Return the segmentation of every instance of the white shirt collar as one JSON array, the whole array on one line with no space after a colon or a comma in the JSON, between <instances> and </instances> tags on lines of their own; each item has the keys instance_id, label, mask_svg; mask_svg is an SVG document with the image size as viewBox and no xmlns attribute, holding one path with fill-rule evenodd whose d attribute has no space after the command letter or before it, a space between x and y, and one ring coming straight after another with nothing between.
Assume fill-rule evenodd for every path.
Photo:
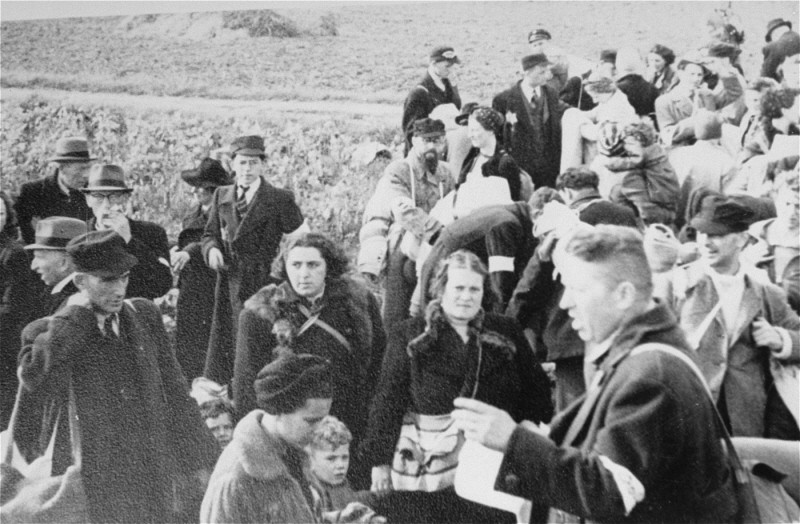
<instances>
[{"instance_id":1,"label":"white shirt collar","mask_svg":"<svg viewBox=\"0 0 800 524\"><path fill-rule=\"evenodd\" d=\"M520 85L523 93L527 100L530 102L533 97L534 93L541 98L541 86L531 87L527 82L523 81Z\"/></svg>"},{"instance_id":2,"label":"white shirt collar","mask_svg":"<svg viewBox=\"0 0 800 524\"><path fill-rule=\"evenodd\" d=\"M258 177L253 183L249 185L245 198L246 202L249 204L251 203L253 198L261 184L261 177ZM237 199L242 186L237 185Z\"/></svg>"},{"instance_id":3,"label":"white shirt collar","mask_svg":"<svg viewBox=\"0 0 800 524\"><path fill-rule=\"evenodd\" d=\"M601 342L597 343L587 343L585 352L584 361L595 363L607 354L610 349L612 344L620 332L621 331L621 327L615 330L614 332Z\"/></svg>"},{"instance_id":4,"label":"white shirt collar","mask_svg":"<svg viewBox=\"0 0 800 524\"><path fill-rule=\"evenodd\" d=\"M70 194L70 189L61 179L60 174L57 174L56 177L57 182L60 190L63 194L69 196Z\"/></svg>"},{"instance_id":5,"label":"white shirt collar","mask_svg":"<svg viewBox=\"0 0 800 524\"><path fill-rule=\"evenodd\" d=\"M74 276L78 273L74 272L69 275L56 284L52 289L51 294L58 294L72 281Z\"/></svg>"}]
</instances>

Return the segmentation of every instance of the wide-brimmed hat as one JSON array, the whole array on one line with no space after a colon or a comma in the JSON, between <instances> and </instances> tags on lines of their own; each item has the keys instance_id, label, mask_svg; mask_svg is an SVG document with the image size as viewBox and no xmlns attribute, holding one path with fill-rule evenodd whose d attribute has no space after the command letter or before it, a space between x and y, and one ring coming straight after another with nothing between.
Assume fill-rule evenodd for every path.
<instances>
[{"instance_id":1,"label":"wide-brimmed hat","mask_svg":"<svg viewBox=\"0 0 800 524\"><path fill-rule=\"evenodd\" d=\"M88 228L85 222L74 218L62 217L49 217L38 221L36 225L35 238L34 243L24 247L25 250L55 250L64 251L70 240L87 232Z\"/></svg>"},{"instance_id":2,"label":"wide-brimmed hat","mask_svg":"<svg viewBox=\"0 0 800 524\"><path fill-rule=\"evenodd\" d=\"M95 164L90 168L88 179L87 186L80 189L81 192L86 193L105 191L131 192L133 189L127 186L125 182L125 175L124 171L120 166L112 164Z\"/></svg>"},{"instance_id":3,"label":"wide-brimmed hat","mask_svg":"<svg viewBox=\"0 0 800 524\"><path fill-rule=\"evenodd\" d=\"M738 232L746 231L752 223L754 215L753 211L747 207L731 199L713 201L707 206L703 206L700 213L693 218L690 225L699 232L710 235L718 236Z\"/></svg>"},{"instance_id":4,"label":"wide-brimmed hat","mask_svg":"<svg viewBox=\"0 0 800 524\"><path fill-rule=\"evenodd\" d=\"M767 26L767 31L765 37L765 41L769 43L772 41L772 31L777 28L783 26L787 26L791 31L792 27L792 22L788 21L781 18L777 18L770 21Z\"/></svg>"},{"instance_id":5,"label":"wide-brimmed hat","mask_svg":"<svg viewBox=\"0 0 800 524\"><path fill-rule=\"evenodd\" d=\"M265 157L265 147L263 138L261 136L251 135L249 136L242 136L235 139L230 146L230 154L233 158L236 154L247 156L254 156Z\"/></svg>"},{"instance_id":6,"label":"wide-brimmed hat","mask_svg":"<svg viewBox=\"0 0 800 524\"><path fill-rule=\"evenodd\" d=\"M428 138L444 136L446 132L445 126L443 122L439 120L434 120L430 118L423 118L415 121L413 125L413 136L417 137Z\"/></svg>"},{"instance_id":7,"label":"wide-brimmed hat","mask_svg":"<svg viewBox=\"0 0 800 524\"><path fill-rule=\"evenodd\" d=\"M75 264L77 271L90 274L102 278L117 277L127 272L138 263L137 257L128 252L124 239L117 233L111 230L100 230L88 232L72 239L66 246L66 250Z\"/></svg>"},{"instance_id":8,"label":"wide-brimmed hat","mask_svg":"<svg viewBox=\"0 0 800 524\"><path fill-rule=\"evenodd\" d=\"M706 50L706 56L709 57L734 59L739 53L739 49L734 45L724 42L717 42L710 45Z\"/></svg>"},{"instance_id":9,"label":"wide-brimmed hat","mask_svg":"<svg viewBox=\"0 0 800 524\"><path fill-rule=\"evenodd\" d=\"M541 65L550 66L552 64L544 53L536 53L534 54L528 55L521 59L521 63L523 71L526 71L536 66Z\"/></svg>"},{"instance_id":10,"label":"wide-brimmed hat","mask_svg":"<svg viewBox=\"0 0 800 524\"><path fill-rule=\"evenodd\" d=\"M461 62L456 53L453 47L449 46L438 46L432 50L429 56L429 59L434 62L438 62L445 61L452 63L460 64Z\"/></svg>"},{"instance_id":11,"label":"wide-brimmed hat","mask_svg":"<svg viewBox=\"0 0 800 524\"><path fill-rule=\"evenodd\" d=\"M182 180L192 186L205 188L226 185L231 183L230 177L219 161L211 158L204 158L196 169L184 170L181 173Z\"/></svg>"},{"instance_id":12,"label":"wide-brimmed hat","mask_svg":"<svg viewBox=\"0 0 800 524\"><path fill-rule=\"evenodd\" d=\"M47 160L51 162L67 163L74 162L87 162L97 159L89 155L88 143L86 139L78 137L66 137L58 140L56 144L55 155Z\"/></svg>"}]
</instances>

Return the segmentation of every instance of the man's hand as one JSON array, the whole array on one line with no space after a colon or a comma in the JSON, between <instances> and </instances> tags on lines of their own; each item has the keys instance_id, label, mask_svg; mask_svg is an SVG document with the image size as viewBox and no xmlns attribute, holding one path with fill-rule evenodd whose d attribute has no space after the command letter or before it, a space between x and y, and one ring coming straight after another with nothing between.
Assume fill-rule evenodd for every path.
<instances>
[{"instance_id":1,"label":"man's hand","mask_svg":"<svg viewBox=\"0 0 800 524\"><path fill-rule=\"evenodd\" d=\"M172 268L173 272L177 273L181 271L186 264L190 260L190 256L187 252L180 250L175 245L170 252L170 261Z\"/></svg>"},{"instance_id":2,"label":"man's hand","mask_svg":"<svg viewBox=\"0 0 800 524\"><path fill-rule=\"evenodd\" d=\"M212 270L217 271L222 271L225 267L224 258L222 252L218 248L214 247L209 250L208 255L208 265Z\"/></svg>"},{"instance_id":3,"label":"man's hand","mask_svg":"<svg viewBox=\"0 0 800 524\"><path fill-rule=\"evenodd\" d=\"M390 475L391 467L388 465L380 465L372 468L372 474L371 472L372 480L371 491L378 493L387 493L392 490L391 473Z\"/></svg>"},{"instance_id":4,"label":"man's hand","mask_svg":"<svg viewBox=\"0 0 800 524\"><path fill-rule=\"evenodd\" d=\"M130 229L130 224L127 217L120 213L101 218L97 221L98 229L110 229L115 231L124 239L126 243L129 243L132 237Z\"/></svg>"},{"instance_id":5,"label":"man's hand","mask_svg":"<svg viewBox=\"0 0 800 524\"><path fill-rule=\"evenodd\" d=\"M455 409L452 413L456 426L465 433L466 438L476 441L491 449L505 452L512 434L517 425L508 413L492 406L476 400L461 397L454 400Z\"/></svg>"},{"instance_id":6,"label":"man's hand","mask_svg":"<svg viewBox=\"0 0 800 524\"><path fill-rule=\"evenodd\" d=\"M759 347L766 347L772 350L780 350L783 346L783 339L777 329L774 327L762 317L757 317L752 324L752 335L755 342Z\"/></svg>"}]
</instances>

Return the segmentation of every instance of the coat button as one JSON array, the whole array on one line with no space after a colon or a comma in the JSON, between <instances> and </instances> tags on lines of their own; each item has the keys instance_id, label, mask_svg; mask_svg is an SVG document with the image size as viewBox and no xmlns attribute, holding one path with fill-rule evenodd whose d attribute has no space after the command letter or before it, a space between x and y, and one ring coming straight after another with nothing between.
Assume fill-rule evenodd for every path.
<instances>
[{"instance_id":1,"label":"coat button","mask_svg":"<svg viewBox=\"0 0 800 524\"><path fill-rule=\"evenodd\" d=\"M507 490L513 492L517 492L520 486L520 480L518 476L512 473L505 475L504 483Z\"/></svg>"}]
</instances>

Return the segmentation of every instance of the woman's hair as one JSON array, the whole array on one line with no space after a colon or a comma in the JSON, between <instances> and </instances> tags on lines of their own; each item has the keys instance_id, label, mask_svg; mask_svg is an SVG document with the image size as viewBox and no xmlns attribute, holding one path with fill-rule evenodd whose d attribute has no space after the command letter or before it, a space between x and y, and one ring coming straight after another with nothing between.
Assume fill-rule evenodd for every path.
<instances>
[{"instance_id":1,"label":"woman's hair","mask_svg":"<svg viewBox=\"0 0 800 524\"><path fill-rule=\"evenodd\" d=\"M307 232L294 237L285 243L280 252L273 262L271 273L273 277L284 281L288 279L285 266L288 255L292 249L299 247L314 248L319 251L326 264L326 282L340 277L349 272L349 260L341 247L323 233Z\"/></svg>"},{"instance_id":2,"label":"woman's hair","mask_svg":"<svg viewBox=\"0 0 800 524\"><path fill-rule=\"evenodd\" d=\"M660 44L656 44L650 49L650 53L658 54L665 62L667 66L668 66L674 63L676 57L674 52L669 48Z\"/></svg>"},{"instance_id":3,"label":"woman's hair","mask_svg":"<svg viewBox=\"0 0 800 524\"><path fill-rule=\"evenodd\" d=\"M323 450L327 447L334 449L351 443L352 439L352 434L345 424L334 416L328 415L320 421L313 433L309 447L316 450Z\"/></svg>"},{"instance_id":4,"label":"woman's hair","mask_svg":"<svg viewBox=\"0 0 800 524\"><path fill-rule=\"evenodd\" d=\"M214 418L226 413L230 415L232 420L234 419L234 407L231 402L220 399L216 399L214 400L207 401L199 405L200 412L203 419Z\"/></svg>"},{"instance_id":5,"label":"woman's hair","mask_svg":"<svg viewBox=\"0 0 800 524\"><path fill-rule=\"evenodd\" d=\"M499 302L498 294L494 288L486 265L471 251L461 249L452 253L439 263L435 276L430 285L430 294L436 299L441 299L448 280L448 273L450 268L461 268L468 269L482 276L484 285L483 288L484 293L482 302L485 310L492 311Z\"/></svg>"},{"instance_id":6,"label":"woman's hair","mask_svg":"<svg viewBox=\"0 0 800 524\"><path fill-rule=\"evenodd\" d=\"M4 191L0 191L0 198L5 205L6 219L6 223L2 231L4 233L9 237L15 239L18 234L17 216L13 206L13 202L10 196Z\"/></svg>"},{"instance_id":7,"label":"woman's hair","mask_svg":"<svg viewBox=\"0 0 800 524\"><path fill-rule=\"evenodd\" d=\"M473 109L469 117L476 121L487 131L493 132L498 139L502 136L503 128L505 120L502 114L492 108L484 106L478 106Z\"/></svg>"}]
</instances>

